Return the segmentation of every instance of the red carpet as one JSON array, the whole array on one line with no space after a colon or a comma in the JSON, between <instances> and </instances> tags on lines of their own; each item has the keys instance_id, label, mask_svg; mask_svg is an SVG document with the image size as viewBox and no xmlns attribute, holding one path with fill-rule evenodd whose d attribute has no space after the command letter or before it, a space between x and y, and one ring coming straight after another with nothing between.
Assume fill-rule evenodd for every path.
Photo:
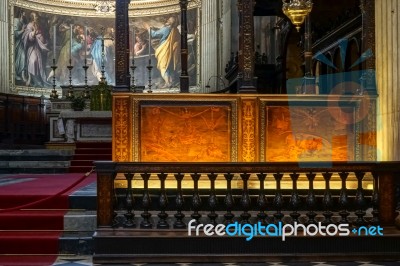
<instances>
[{"instance_id":1,"label":"red carpet","mask_svg":"<svg viewBox=\"0 0 400 266\"><path fill-rule=\"evenodd\" d=\"M59 248L58 240L63 231L64 223L63 225L64 215L69 207L68 200L68 196L77 190L95 181L95 173L86 177L82 174L63 174L41 175L25 174L8 176L6 178L17 183L2 185L0 182L0 265L51 265L56 260Z\"/></svg>"}]
</instances>

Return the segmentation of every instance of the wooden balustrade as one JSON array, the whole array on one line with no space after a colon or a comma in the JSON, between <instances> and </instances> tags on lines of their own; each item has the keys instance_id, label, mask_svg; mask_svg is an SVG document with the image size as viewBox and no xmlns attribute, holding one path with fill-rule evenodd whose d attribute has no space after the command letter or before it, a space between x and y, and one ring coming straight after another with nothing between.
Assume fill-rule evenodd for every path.
<instances>
[{"instance_id":1,"label":"wooden balustrade","mask_svg":"<svg viewBox=\"0 0 400 266\"><path fill-rule=\"evenodd\" d=\"M288 223L298 222L306 224L320 222L324 224L337 223L349 223L354 226L375 225L394 226L396 200L395 195L395 187L400 171L400 162L335 162L273 163L191 163L95 162L97 173L97 182L98 198L97 219L99 228L130 228L139 227L143 229L155 228L160 229L185 229L189 220L194 219L203 223L229 223L233 221L250 222L275 223L281 221ZM116 193L114 183L117 176L123 176L127 184L124 196L115 197ZM167 179L173 180L177 186L173 189L166 188L165 183ZM242 184L242 188L234 190L231 186L233 178ZM154 191L149 188L149 178L158 184L159 188ZM283 178L292 183L291 189L282 189ZM341 184L339 189L332 189L333 175ZM208 189L199 189L199 179L209 183ZM363 189L363 183L368 177L373 189ZM316 189L314 185L317 179L324 184L324 189ZM132 186L134 180L141 180L144 186L138 187ZM216 188L216 180L221 181L225 186ZM299 182L305 182L307 189L298 187ZM274 188L265 188L265 183L274 184ZM350 177L355 185L348 187ZM250 186L251 179L256 186ZM186 187L181 184L186 181L191 181L186 183ZM187 184L194 184L189 189ZM155 223L152 219L160 219ZM122 210L116 206L123 206ZM135 212L140 214L135 217Z\"/></svg>"}]
</instances>

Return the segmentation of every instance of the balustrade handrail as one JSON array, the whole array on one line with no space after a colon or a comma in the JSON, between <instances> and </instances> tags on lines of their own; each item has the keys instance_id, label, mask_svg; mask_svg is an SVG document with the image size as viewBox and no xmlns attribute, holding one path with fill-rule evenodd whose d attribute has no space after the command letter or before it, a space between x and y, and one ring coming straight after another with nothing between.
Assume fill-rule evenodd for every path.
<instances>
[{"instance_id":1,"label":"balustrade handrail","mask_svg":"<svg viewBox=\"0 0 400 266\"><path fill-rule=\"evenodd\" d=\"M303 173L310 172L379 172L383 173L390 172L400 172L400 162L312 162L227 162L215 163L211 162L203 163L199 162L191 163L185 162L181 163L161 162L122 162L96 161L95 164L97 172L109 172L122 173L126 172L135 173L272 173L295 172Z\"/></svg>"},{"instance_id":2,"label":"balustrade handrail","mask_svg":"<svg viewBox=\"0 0 400 266\"><path fill-rule=\"evenodd\" d=\"M97 181L97 220L99 228L112 227L116 225L115 219L117 215L114 181L118 174L123 174L127 182L126 196L124 200L125 209L123 227L135 227L134 214L134 207L141 208L143 221L139 224L141 228L154 228L150 218L156 216L150 212L151 206L151 197L149 191L149 182L151 174L157 174L160 184L158 203L159 208L154 211L160 211L157 215L160 219L157 225L159 229L169 228L167 221L168 214L166 213L168 202L165 185L166 176L174 176L177 183L174 205L176 209L174 228L185 228L184 200L189 198L192 205L189 209L193 212L190 216L198 221L201 216L201 197L208 196L208 206L205 210L210 223L216 223L218 218L222 218L226 222L233 222L234 197L239 197L242 214L235 218L247 223L254 218L264 221L282 221L285 216L293 222L298 222L301 215L308 223L316 223L316 217L323 218L325 223L349 223L348 215L352 215L355 225L371 224L389 226L393 226L395 217L395 180L400 174L400 162L253 162L201 163L141 162L124 162L96 161ZM215 184L218 174L223 174L226 181L226 194L218 197L224 197L224 206L226 213L222 215L217 213L218 198L216 194ZM317 194L314 190L314 181L317 174L322 175L325 182L325 188L320 205L325 209L317 215ZM268 205L264 186L264 182L271 172L276 184L275 195L273 199L273 204ZM292 194L285 196L291 200L285 205L285 200L281 188L281 181L284 174L289 174L292 181ZM341 180L340 195L334 199L330 188L331 174L338 174ZM205 174L210 182L209 195L200 195L198 184L201 174ZM233 195L231 184L234 174L238 175L243 183L242 195ZM182 182L185 176L193 180L193 197L183 195ZM306 174L308 185L307 194L300 195L297 185L299 174ZM373 177L373 190L372 195L365 193L362 184L366 173ZM350 196L346 183L350 174L354 174L357 180L357 187L355 195ZM250 191L248 185L251 174L257 174L259 188L255 193ZM143 179L143 187L140 191L132 186L132 181L136 175ZM299 214L301 200L305 203L305 214ZM372 208L372 217L366 219L366 208ZM139 196L141 204L135 205L136 197L143 192L143 196ZM292 213L283 215L284 205ZM253 210L259 211L256 218L250 214ZM267 208L276 212L267 214ZM335 212L337 222L332 218ZM338 206L333 206L336 200ZM253 198L257 198L256 204Z\"/></svg>"}]
</instances>

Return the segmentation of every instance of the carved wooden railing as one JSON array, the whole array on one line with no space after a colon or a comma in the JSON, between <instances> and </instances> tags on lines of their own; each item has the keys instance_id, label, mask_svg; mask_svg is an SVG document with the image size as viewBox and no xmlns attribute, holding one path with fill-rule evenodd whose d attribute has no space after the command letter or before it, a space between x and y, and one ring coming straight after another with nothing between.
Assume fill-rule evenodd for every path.
<instances>
[{"instance_id":1,"label":"carved wooden railing","mask_svg":"<svg viewBox=\"0 0 400 266\"><path fill-rule=\"evenodd\" d=\"M355 226L366 225L375 225L390 226L394 225L396 204L395 189L400 171L400 162L338 162L270 163L146 163L136 162L128 163L106 162L95 162L97 173L97 221L99 229L116 227L131 228L135 227L164 229L173 228L181 229L186 227L189 218L208 223L228 223L233 221L252 222L258 221L272 223L281 221L285 223L292 222L311 223L320 222L324 224L337 223L348 223ZM123 195L114 188L116 177L121 180L121 176L128 186L123 189ZM208 182L208 189L199 189L199 180ZM156 189L149 189L149 179L160 185ZM242 184L239 189L232 189L232 179ZM173 179L175 187L166 189L166 181ZM283 180L292 184L288 189L284 189L281 185ZM371 190L362 188L367 179L372 186ZM341 185L336 189L332 189L333 178ZM314 189L317 181L322 185L322 189ZM351 181L356 185L350 188L346 185ZM142 185L135 187L136 180L140 180ZM216 188L216 181L224 186ZM264 184L274 184L267 189ZM185 187L181 186L186 180ZM253 185L249 187L250 180ZM302 182L302 187L297 186Z\"/></svg>"}]
</instances>

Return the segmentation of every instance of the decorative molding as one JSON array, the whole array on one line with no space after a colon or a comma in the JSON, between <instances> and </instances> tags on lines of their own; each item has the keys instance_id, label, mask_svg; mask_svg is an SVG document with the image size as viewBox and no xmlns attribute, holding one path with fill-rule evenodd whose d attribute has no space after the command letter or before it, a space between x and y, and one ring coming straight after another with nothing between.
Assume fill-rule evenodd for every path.
<instances>
[{"instance_id":1,"label":"decorative molding","mask_svg":"<svg viewBox=\"0 0 400 266\"><path fill-rule=\"evenodd\" d=\"M256 115L256 108L255 106L256 102L254 98L250 100L244 100L242 103L242 156L241 160L244 162L255 162L256 160L256 120L257 120Z\"/></svg>"},{"instance_id":2,"label":"decorative molding","mask_svg":"<svg viewBox=\"0 0 400 266\"><path fill-rule=\"evenodd\" d=\"M129 116L130 108L129 97L114 97L113 114L113 161L122 162L131 161L131 153L130 149L131 147L131 143L130 134L132 130L129 128L130 122L130 114Z\"/></svg>"},{"instance_id":3,"label":"decorative molding","mask_svg":"<svg viewBox=\"0 0 400 266\"><path fill-rule=\"evenodd\" d=\"M62 15L96 17L115 17L115 13L98 13L95 8L96 4L96 1L84 0L77 1L69 0L10 0L8 5L13 6L14 5L32 10ZM142 1L131 1L129 5L129 17L138 17L159 15L179 12L180 9L178 1L170 0L164 0ZM189 2L188 9L193 9L198 7L202 4L200 0L198 0Z\"/></svg>"}]
</instances>

